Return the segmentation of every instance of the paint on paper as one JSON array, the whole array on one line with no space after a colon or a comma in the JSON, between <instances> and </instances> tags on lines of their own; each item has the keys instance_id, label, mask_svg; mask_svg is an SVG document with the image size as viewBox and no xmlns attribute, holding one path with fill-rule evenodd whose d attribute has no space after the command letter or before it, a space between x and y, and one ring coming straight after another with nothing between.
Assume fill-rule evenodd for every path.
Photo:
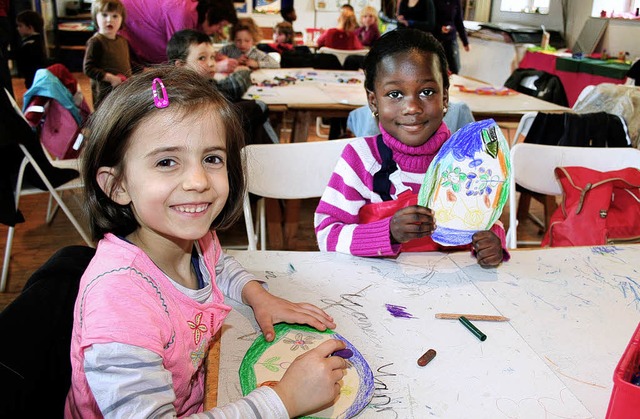
<instances>
[{"instance_id":1,"label":"paint on paper","mask_svg":"<svg viewBox=\"0 0 640 419\"><path fill-rule=\"evenodd\" d=\"M276 336L273 342L267 342L262 335L258 337L247 351L241 364L239 372L242 391L244 396L259 386L272 386L279 382L287 369L296 357L318 346L323 342L329 339L339 339L345 342L347 347L354 353L347 361L348 367L342 381L342 385L340 393L334 404L308 418L350 418L359 413L371 400L374 390L374 383L373 374L368 364L359 351L342 336L329 329L323 332L304 325L282 324L276 324L275 329Z\"/></svg>"},{"instance_id":2,"label":"paint on paper","mask_svg":"<svg viewBox=\"0 0 640 419\"><path fill-rule=\"evenodd\" d=\"M475 232L489 229L499 219L508 197L511 172L510 155L507 141L494 120L488 119L466 125L458 131L443 145L428 169L419 193L418 204L434 209L437 227L431 237L436 243L453 246L468 244Z\"/></svg>"}]
</instances>

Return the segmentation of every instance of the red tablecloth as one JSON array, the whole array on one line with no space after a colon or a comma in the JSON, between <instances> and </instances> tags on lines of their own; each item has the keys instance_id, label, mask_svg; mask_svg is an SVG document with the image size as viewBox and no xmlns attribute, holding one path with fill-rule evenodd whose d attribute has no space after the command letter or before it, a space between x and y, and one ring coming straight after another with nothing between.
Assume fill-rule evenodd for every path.
<instances>
[{"instance_id":1,"label":"red tablecloth","mask_svg":"<svg viewBox=\"0 0 640 419\"><path fill-rule=\"evenodd\" d=\"M569 106L573 106L582 90L589 85L596 85L604 83L624 84L627 77L620 79L580 72L572 72L557 70L556 65L557 55L527 51L519 65L519 68L531 68L544 71L558 76L562 83L566 93L569 104Z\"/></svg>"}]
</instances>

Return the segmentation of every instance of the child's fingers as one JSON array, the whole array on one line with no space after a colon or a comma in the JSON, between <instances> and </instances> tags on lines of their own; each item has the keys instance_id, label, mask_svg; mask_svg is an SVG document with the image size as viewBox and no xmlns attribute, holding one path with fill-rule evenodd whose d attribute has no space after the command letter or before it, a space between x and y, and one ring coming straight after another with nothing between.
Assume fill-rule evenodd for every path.
<instances>
[{"instance_id":1,"label":"child's fingers","mask_svg":"<svg viewBox=\"0 0 640 419\"><path fill-rule=\"evenodd\" d=\"M328 357L333 353L339 350L347 348L344 341L337 339L330 339L317 346L314 350L318 355L324 358ZM344 361L345 360L339 357L334 358L340 359Z\"/></svg>"}]
</instances>

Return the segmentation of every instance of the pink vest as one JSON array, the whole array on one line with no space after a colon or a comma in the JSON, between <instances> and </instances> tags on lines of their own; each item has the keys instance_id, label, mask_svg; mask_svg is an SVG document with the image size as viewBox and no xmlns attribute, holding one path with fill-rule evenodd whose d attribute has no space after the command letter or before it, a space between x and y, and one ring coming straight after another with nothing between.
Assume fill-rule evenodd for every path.
<instances>
[{"instance_id":1,"label":"pink vest","mask_svg":"<svg viewBox=\"0 0 640 419\"><path fill-rule=\"evenodd\" d=\"M220 245L216 235L212 233L199 241L204 256L206 267L212 278L212 302L200 304L178 291L165 275L141 249L108 233L99 243L95 256L82 277L74 313L74 323L71 346L72 382L65 408L65 417L102 417L88 384L83 370L84 350L94 344L115 342L142 347L155 352L164 359L163 367L171 373L176 399L174 403L179 417L203 411L204 390L205 358L215 335L231 308L224 303L224 298L215 281L215 265L221 253Z\"/></svg>"}]
</instances>

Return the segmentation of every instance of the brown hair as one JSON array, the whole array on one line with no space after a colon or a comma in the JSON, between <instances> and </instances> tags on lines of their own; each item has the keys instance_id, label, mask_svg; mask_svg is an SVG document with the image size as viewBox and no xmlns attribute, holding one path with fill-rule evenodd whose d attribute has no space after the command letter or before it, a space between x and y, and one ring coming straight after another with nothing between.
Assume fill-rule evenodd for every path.
<instances>
[{"instance_id":1,"label":"brown hair","mask_svg":"<svg viewBox=\"0 0 640 419\"><path fill-rule=\"evenodd\" d=\"M92 6L91 10L91 14L93 22L97 30L98 27L96 17L98 13L103 12L116 12L122 16L122 20L121 29L125 27L126 15L126 10L123 4L120 0L95 0Z\"/></svg>"},{"instance_id":2,"label":"brown hair","mask_svg":"<svg viewBox=\"0 0 640 419\"><path fill-rule=\"evenodd\" d=\"M252 18L240 18L237 23L233 25L230 31L230 39L235 41L236 34L241 31L248 31L251 35L255 45L262 39L262 33L260 29Z\"/></svg>"},{"instance_id":3,"label":"brown hair","mask_svg":"<svg viewBox=\"0 0 640 419\"><path fill-rule=\"evenodd\" d=\"M274 26L274 34L283 34L286 36L285 43L290 44L294 44L294 32L292 24L288 22L280 22Z\"/></svg>"},{"instance_id":4,"label":"brown hair","mask_svg":"<svg viewBox=\"0 0 640 419\"><path fill-rule=\"evenodd\" d=\"M135 75L119 86L104 100L99 108L90 118L85 130L86 146L83 152L82 168L88 215L93 238L99 240L108 232L125 237L139 227L130 205L120 205L112 200L113 193L105 193L98 183L96 176L100 167L111 167L115 169L114 187L122 182L124 174L124 161L132 133L146 120L157 113L176 112L185 115L194 112L217 112L226 132L227 163L229 195L224 207L212 224L211 228L224 229L232 225L241 214L245 185L240 151L244 144L244 132L236 112L232 106L208 80L189 69L172 66L160 66L153 70ZM156 108L152 94L152 83L155 78L160 78L164 83L169 101L169 106L163 109Z\"/></svg>"},{"instance_id":5,"label":"brown hair","mask_svg":"<svg viewBox=\"0 0 640 419\"><path fill-rule=\"evenodd\" d=\"M38 33L43 33L44 21L41 15L34 11L30 10L26 10L19 13L16 17L16 21L26 26L31 27L34 31Z\"/></svg>"}]
</instances>

